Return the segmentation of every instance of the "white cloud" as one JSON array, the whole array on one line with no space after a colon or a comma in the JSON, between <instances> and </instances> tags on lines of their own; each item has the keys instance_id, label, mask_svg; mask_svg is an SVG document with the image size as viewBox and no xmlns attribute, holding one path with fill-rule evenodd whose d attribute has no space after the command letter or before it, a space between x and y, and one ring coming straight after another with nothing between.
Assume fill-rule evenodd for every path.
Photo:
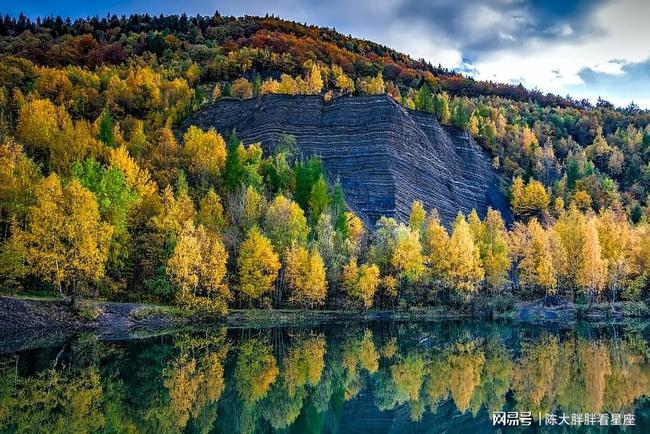
<instances>
[{"instance_id":1,"label":"white cloud","mask_svg":"<svg viewBox=\"0 0 650 434\"><path fill-rule=\"evenodd\" d=\"M599 30L588 39L547 41L538 39L531 39L519 47L492 52L478 58L473 64L475 78L507 82L523 79L523 84L529 87L537 87L544 91L565 94L570 91L580 97L586 97L594 99L608 89L588 89L579 74L585 67L597 72L615 75L623 74L622 66L626 63L636 63L645 60L650 54L650 50L645 42L650 39L650 28L647 24L647 18L650 14L650 2L643 0L623 0L608 4L596 11L590 19L590 24ZM612 101L621 98L616 95L605 95ZM567 33L569 29L563 29L560 33ZM629 103L629 98L623 104Z\"/></svg>"},{"instance_id":2,"label":"white cloud","mask_svg":"<svg viewBox=\"0 0 650 434\"><path fill-rule=\"evenodd\" d=\"M418 59L422 58L435 64L439 63L444 66L450 68L457 68L461 66L462 56L462 52L450 41L443 35L432 36L431 29L417 23L411 24L397 23L389 27L384 38L386 45L399 51L406 52L414 58Z\"/></svg>"}]
</instances>

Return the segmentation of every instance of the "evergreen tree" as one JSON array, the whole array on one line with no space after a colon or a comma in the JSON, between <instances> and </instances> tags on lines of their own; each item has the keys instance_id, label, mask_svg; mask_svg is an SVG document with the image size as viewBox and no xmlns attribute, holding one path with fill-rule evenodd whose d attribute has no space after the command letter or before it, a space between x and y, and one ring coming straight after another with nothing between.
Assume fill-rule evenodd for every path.
<instances>
[{"instance_id":1,"label":"evergreen tree","mask_svg":"<svg viewBox=\"0 0 650 434\"><path fill-rule=\"evenodd\" d=\"M294 167L295 189L295 200L305 211L309 211L309 200L313 186L320 177L325 175L324 173L321 160L316 157L312 157L306 161L297 161Z\"/></svg>"},{"instance_id":2,"label":"evergreen tree","mask_svg":"<svg viewBox=\"0 0 650 434\"><path fill-rule=\"evenodd\" d=\"M224 97L231 97L232 95L232 87L230 83L231 82L226 82L221 92L221 96Z\"/></svg>"},{"instance_id":3,"label":"evergreen tree","mask_svg":"<svg viewBox=\"0 0 650 434\"><path fill-rule=\"evenodd\" d=\"M438 120L441 124L449 124L451 116L451 113L449 107L449 97L445 92L438 94L437 93L434 103L435 112Z\"/></svg>"},{"instance_id":4,"label":"evergreen tree","mask_svg":"<svg viewBox=\"0 0 650 434\"><path fill-rule=\"evenodd\" d=\"M223 173L223 181L224 185L228 191L232 191L241 185L244 172L243 164L240 157L239 148L240 143L236 135L235 131L232 131L228 139L227 145L225 166Z\"/></svg>"},{"instance_id":5,"label":"evergreen tree","mask_svg":"<svg viewBox=\"0 0 650 434\"><path fill-rule=\"evenodd\" d=\"M261 75L257 72L254 77L252 86L253 96L257 97L258 96L260 95L260 91L262 82Z\"/></svg>"},{"instance_id":6,"label":"evergreen tree","mask_svg":"<svg viewBox=\"0 0 650 434\"><path fill-rule=\"evenodd\" d=\"M313 224L316 224L320 216L327 208L330 202L327 184L323 176L321 175L313 186L311 191L309 200L310 216Z\"/></svg>"},{"instance_id":7,"label":"evergreen tree","mask_svg":"<svg viewBox=\"0 0 650 434\"><path fill-rule=\"evenodd\" d=\"M345 206L343 189L339 181L334 185L330 207L331 209L331 214L334 221L334 227L345 239L349 236L347 223L345 215Z\"/></svg>"},{"instance_id":8,"label":"evergreen tree","mask_svg":"<svg viewBox=\"0 0 650 434\"><path fill-rule=\"evenodd\" d=\"M114 124L112 117L109 110L104 110L101 115L99 122L99 126L98 139L105 143L106 145L111 147L115 147Z\"/></svg>"}]
</instances>

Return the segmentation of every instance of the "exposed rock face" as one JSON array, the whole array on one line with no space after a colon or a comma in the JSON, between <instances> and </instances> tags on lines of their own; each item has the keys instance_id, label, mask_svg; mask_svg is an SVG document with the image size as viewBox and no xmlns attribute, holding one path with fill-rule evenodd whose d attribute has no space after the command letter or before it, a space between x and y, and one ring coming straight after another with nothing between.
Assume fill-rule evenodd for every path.
<instances>
[{"instance_id":1,"label":"exposed rock face","mask_svg":"<svg viewBox=\"0 0 650 434\"><path fill-rule=\"evenodd\" d=\"M329 180L341 179L347 204L365 221L372 224L382 215L408 220L411 202L420 199L427 209L437 208L444 223L449 225L459 211L466 213L475 208L483 216L489 206L499 210L507 221L512 220L507 202L498 190L498 175L491 165L488 157L468 134L452 127L441 126L432 115L405 109L388 96L344 97L325 102L320 96L303 96L269 95L264 97L246 100L222 100L198 112L185 121L182 130L193 124L205 129L214 127L225 136L234 128L245 144L260 142L265 152L271 151L282 134L294 135L303 155L317 155L322 158Z\"/></svg>"}]
</instances>

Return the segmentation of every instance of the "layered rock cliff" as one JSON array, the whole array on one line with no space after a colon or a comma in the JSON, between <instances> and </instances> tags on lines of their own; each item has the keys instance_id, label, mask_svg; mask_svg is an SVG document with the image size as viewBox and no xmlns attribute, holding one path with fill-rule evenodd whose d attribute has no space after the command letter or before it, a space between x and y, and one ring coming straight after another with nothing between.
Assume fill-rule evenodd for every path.
<instances>
[{"instance_id":1,"label":"layered rock cliff","mask_svg":"<svg viewBox=\"0 0 650 434\"><path fill-rule=\"evenodd\" d=\"M443 221L448 225L459 211L466 213L475 208L483 216L489 206L499 210L507 221L512 220L507 202L498 189L499 178L488 157L468 134L454 127L441 126L432 115L405 109L388 96L344 97L325 102L320 96L306 96L268 95L261 98L242 100L223 99L191 116L181 127L183 132L191 123L204 129L214 127L225 136L234 128L238 136L246 144L260 142L265 152L271 152L282 134L294 135L303 156L318 155L322 160L330 180L340 179L348 206L371 225L382 215L408 220L411 203L419 198L427 209L437 208Z\"/></svg>"}]
</instances>

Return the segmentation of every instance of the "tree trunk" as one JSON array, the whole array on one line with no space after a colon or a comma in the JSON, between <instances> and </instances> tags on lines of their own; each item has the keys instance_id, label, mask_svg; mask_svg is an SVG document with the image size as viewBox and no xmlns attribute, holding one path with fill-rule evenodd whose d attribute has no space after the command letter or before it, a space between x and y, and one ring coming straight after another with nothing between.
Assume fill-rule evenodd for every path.
<instances>
[{"instance_id":1,"label":"tree trunk","mask_svg":"<svg viewBox=\"0 0 650 434\"><path fill-rule=\"evenodd\" d=\"M74 308L76 305L76 277L73 277L72 280L71 299L71 304Z\"/></svg>"}]
</instances>

